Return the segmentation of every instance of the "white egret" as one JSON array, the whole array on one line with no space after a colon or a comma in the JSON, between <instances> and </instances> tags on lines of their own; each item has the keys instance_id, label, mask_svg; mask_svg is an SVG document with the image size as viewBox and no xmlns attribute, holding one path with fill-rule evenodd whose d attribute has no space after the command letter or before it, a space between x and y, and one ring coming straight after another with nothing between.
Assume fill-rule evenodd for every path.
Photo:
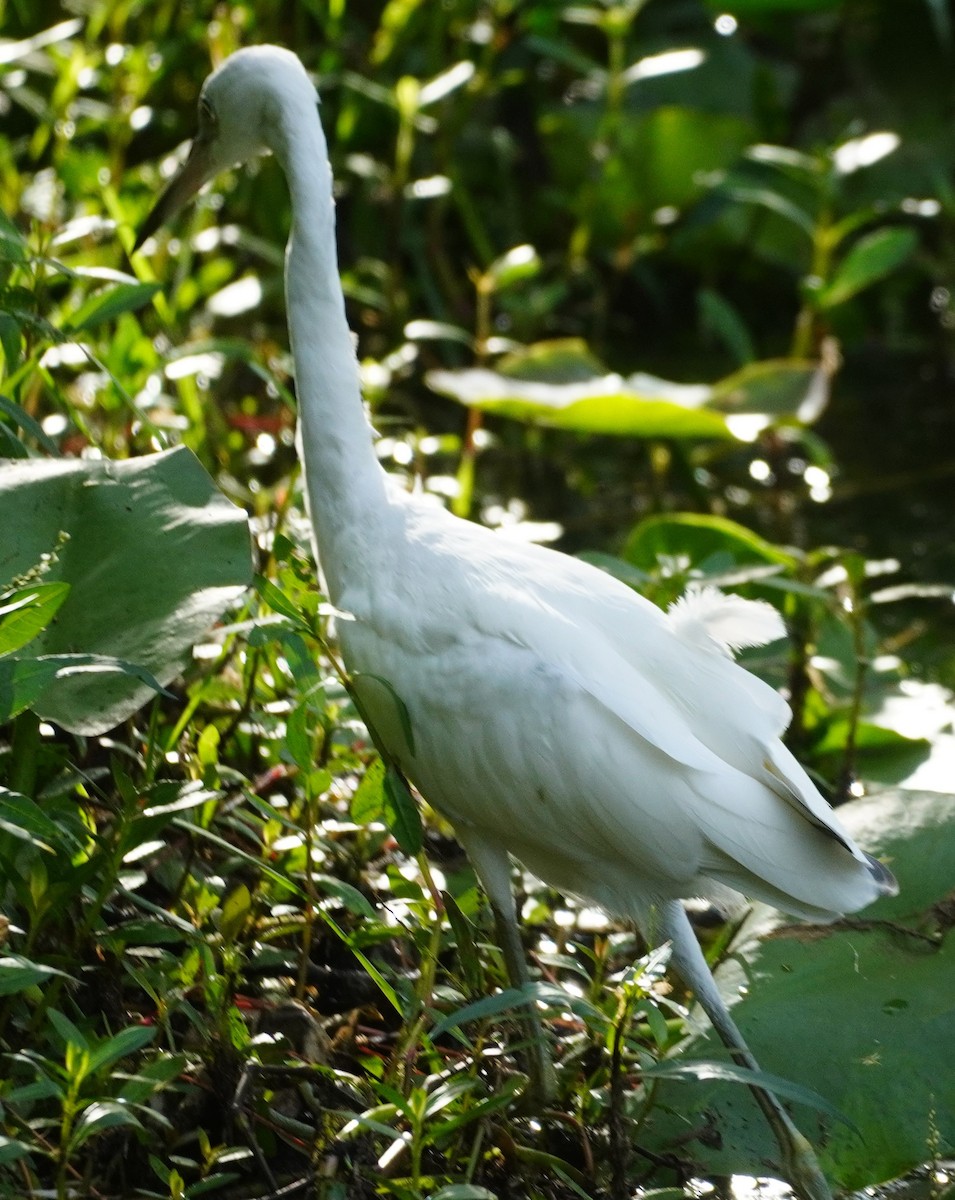
<instances>
[{"instance_id":1,"label":"white egret","mask_svg":"<svg viewBox=\"0 0 955 1200\"><path fill-rule=\"evenodd\" d=\"M142 229L137 246L216 173L265 152L275 153L291 188L292 226L286 261L287 312L299 404L299 438L317 554L333 605L349 617L338 626L342 651L379 739L424 797L453 823L494 907L508 969L518 985L527 980L511 889L511 855L555 888L585 897L638 924L651 939L672 941L672 963L694 992L735 1059L755 1070L757 1065L722 1001L680 901L728 887L814 921L857 910L895 887L890 872L859 850L780 739L791 715L784 699L733 661L730 650L780 637L783 625L772 607L705 590L664 612L592 566L545 548L513 543L392 486L377 460L360 393L359 376L338 273L331 171L313 85L295 54L265 45L238 51L206 80L199 102L199 130L188 157ZM752 1088L780 1145L779 1170L806 1200L830 1196L814 1153L773 1094ZM532 1074L545 1087L551 1065L541 1034Z\"/></svg>"}]
</instances>

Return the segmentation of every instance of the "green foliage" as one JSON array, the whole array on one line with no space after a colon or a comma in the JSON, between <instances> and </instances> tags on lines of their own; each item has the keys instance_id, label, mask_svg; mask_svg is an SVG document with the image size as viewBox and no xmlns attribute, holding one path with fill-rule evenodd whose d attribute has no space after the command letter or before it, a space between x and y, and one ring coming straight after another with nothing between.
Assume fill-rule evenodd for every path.
<instances>
[{"instance_id":1,"label":"green foliage","mask_svg":"<svg viewBox=\"0 0 955 1200\"><path fill-rule=\"evenodd\" d=\"M11 699L0 712L7 721L26 707L74 732L97 735L117 726L179 672L184 658L215 619L240 597L250 577L246 517L216 492L212 481L189 451L182 447L157 455L117 462L26 458L0 473L0 503L11 532L6 545L5 567L17 577L42 574L44 582L11 591L5 599L6 616L0 631L0 680L9 681Z\"/></svg>"},{"instance_id":2,"label":"green foliage","mask_svg":"<svg viewBox=\"0 0 955 1200\"><path fill-rule=\"evenodd\" d=\"M0 1195L240 1197L299 1187L331 1200L619 1197L651 1182L670 1200L689 1176L756 1168L770 1152L732 1067L699 1042L683 1053L684 1011L662 986L666 954L643 956L634 936L525 878L524 923L545 978L533 990L555 1036L559 1103L530 1121L521 1106L525 995L512 992L472 873L439 818L419 808L362 717L366 695L413 747L416 731L387 678L345 675L311 557L293 448L294 402L281 296L288 199L274 163L229 179L131 262L125 254L167 171L166 156L194 132L194 99L208 68L240 44L274 40L296 48L317 76L337 183L343 284L386 466L466 514L577 550L665 606L692 583L734 588L780 607L791 641L747 656L747 664L787 691L795 714L789 740L831 796L906 784L866 806L865 845L889 852L904 886L899 900L813 942L747 925L734 945L747 961L748 994L736 1009L772 1080L826 1131L825 1159L842 1184L860 1188L952 1150L951 1012L943 884L950 875L952 596L952 419L946 391L954 351L949 32L940 4L860 6L848 0L741 0L737 3L531 3L113 4L92 0L72 17L47 2L6 6L0 93L0 865ZM712 1106L725 1154L683 1135ZM248 513L259 575L249 594Z\"/></svg>"},{"instance_id":3,"label":"green foliage","mask_svg":"<svg viewBox=\"0 0 955 1200\"><path fill-rule=\"evenodd\" d=\"M748 918L733 940L731 956L720 971L727 994L740 996L733 1014L753 1029L757 1056L760 1039L787 1063L787 1075L825 1093L843 1116L841 1122L818 1116L822 1161L835 1183L848 1191L874 1176L889 1179L905 1171L927 1144L950 1145L955 1137L952 1121L955 1079L940 1069L950 1034L955 965L946 931L955 839L951 835L955 809L951 795L902 789L849 805L841 811L848 828L913 883L897 897L878 902L864 916L808 933L760 906ZM752 1155L759 1122L736 1090L704 1094L695 1088L684 1104L714 1109L724 1140L718 1154L701 1147L698 1153L713 1171L742 1170ZM713 1049L712 1038L695 1039L694 1054ZM811 1041L820 1051L808 1057L802 1050ZM812 1133L812 1119L800 1123Z\"/></svg>"}]
</instances>

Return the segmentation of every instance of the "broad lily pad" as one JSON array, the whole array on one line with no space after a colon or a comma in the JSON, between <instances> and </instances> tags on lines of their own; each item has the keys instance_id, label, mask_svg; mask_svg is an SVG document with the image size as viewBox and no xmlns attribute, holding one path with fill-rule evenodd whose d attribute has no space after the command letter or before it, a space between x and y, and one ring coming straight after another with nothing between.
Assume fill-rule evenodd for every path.
<instances>
[{"instance_id":1,"label":"broad lily pad","mask_svg":"<svg viewBox=\"0 0 955 1200\"><path fill-rule=\"evenodd\" d=\"M792 1109L798 1125L816 1146L826 1175L841 1188L856 1189L895 1178L937 1155L955 1152L955 939L952 935L952 886L955 879L955 796L899 789L842 807L840 817L862 844L888 862L899 879L900 893L830 927L793 923L771 909L758 905L743 925L717 975L722 993L763 1068L814 1090L848 1118L849 1125L802 1106ZM696 1162L704 1172L774 1174L777 1150L746 1088L693 1083L663 1086L651 1129L654 1148L666 1145ZM687 1059L726 1057L715 1038L707 1031L684 1046Z\"/></svg>"},{"instance_id":2,"label":"broad lily pad","mask_svg":"<svg viewBox=\"0 0 955 1200\"><path fill-rule=\"evenodd\" d=\"M155 694L148 677L167 684L182 668L192 646L242 593L252 577L247 516L219 493L210 477L189 449L179 448L132 460L20 459L0 466L0 513L4 534L0 550L0 581L5 585L36 571L44 557L53 555L42 581L69 583L69 591L50 623L14 656L3 659L13 686L30 690L29 705L42 716L78 733L99 734L124 720ZM87 659L92 655L105 656L99 670Z\"/></svg>"},{"instance_id":3,"label":"broad lily pad","mask_svg":"<svg viewBox=\"0 0 955 1200\"><path fill-rule=\"evenodd\" d=\"M433 370L425 378L432 389L471 407L519 420L582 433L654 438L700 438L752 440L766 426L782 420L809 423L819 416L829 396L829 371L821 364L802 360L782 359L750 364L715 384L671 382L642 372L626 377L604 371L580 341L557 341L537 344L503 358L498 369Z\"/></svg>"}]
</instances>

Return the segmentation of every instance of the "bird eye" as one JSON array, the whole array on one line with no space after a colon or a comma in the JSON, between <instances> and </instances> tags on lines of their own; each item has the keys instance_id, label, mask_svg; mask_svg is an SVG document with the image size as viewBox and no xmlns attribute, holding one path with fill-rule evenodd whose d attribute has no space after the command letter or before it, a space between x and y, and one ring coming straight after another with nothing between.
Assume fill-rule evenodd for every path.
<instances>
[{"instance_id":1,"label":"bird eye","mask_svg":"<svg viewBox=\"0 0 955 1200\"><path fill-rule=\"evenodd\" d=\"M209 135L214 134L218 123L218 119L215 111L208 99L204 97L200 97L199 104L199 120L200 132Z\"/></svg>"}]
</instances>

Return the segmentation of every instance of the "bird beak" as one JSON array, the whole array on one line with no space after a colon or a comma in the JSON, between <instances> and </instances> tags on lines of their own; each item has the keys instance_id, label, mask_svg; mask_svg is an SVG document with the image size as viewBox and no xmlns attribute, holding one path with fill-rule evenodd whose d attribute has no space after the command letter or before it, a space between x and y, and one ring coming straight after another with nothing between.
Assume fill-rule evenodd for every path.
<instances>
[{"instance_id":1,"label":"bird beak","mask_svg":"<svg viewBox=\"0 0 955 1200\"><path fill-rule=\"evenodd\" d=\"M185 205L216 172L213 153L213 142L211 138L204 138L200 136L193 141L185 161L164 189L138 232L133 248L134 252L140 249L146 240L165 224Z\"/></svg>"}]
</instances>

